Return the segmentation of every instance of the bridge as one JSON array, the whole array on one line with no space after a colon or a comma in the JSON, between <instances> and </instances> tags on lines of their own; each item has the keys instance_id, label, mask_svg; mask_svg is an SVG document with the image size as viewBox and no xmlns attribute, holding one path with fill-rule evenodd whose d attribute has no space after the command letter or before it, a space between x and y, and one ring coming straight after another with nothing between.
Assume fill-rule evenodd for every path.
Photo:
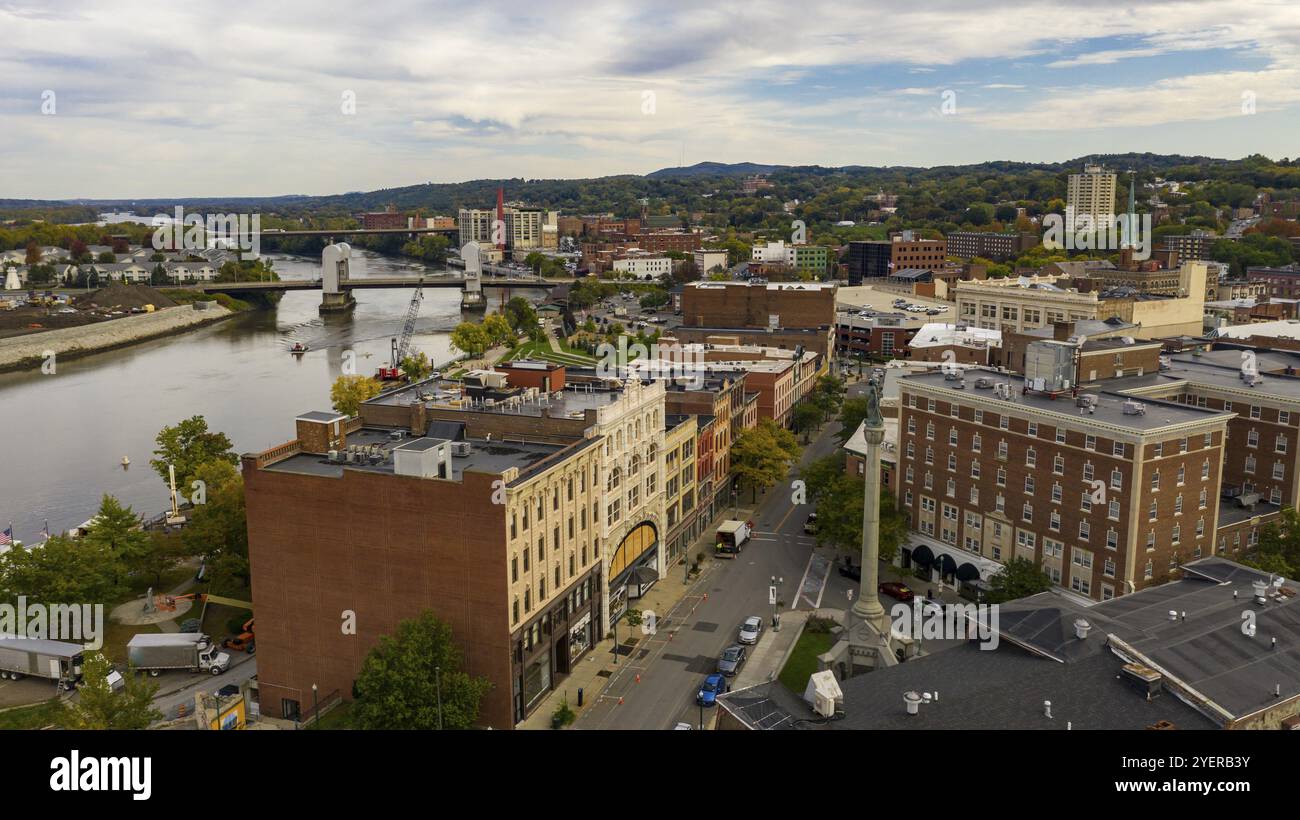
<instances>
[{"instance_id":1,"label":"bridge","mask_svg":"<svg viewBox=\"0 0 1300 820\"><path fill-rule=\"evenodd\" d=\"M422 282L424 288L466 288L467 277L457 274L430 274L423 277L411 276L350 278L339 283L340 290L367 289L414 288ZM184 286L180 288L207 293L225 293L233 295L245 293L321 290L324 286L321 278L306 280L253 281L235 282L207 282ZM484 276L479 280L483 287L549 288L573 281L546 279L540 276Z\"/></svg>"},{"instance_id":2,"label":"bridge","mask_svg":"<svg viewBox=\"0 0 1300 820\"><path fill-rule=\"evenodd\" d=\"M256 232L255 236L268 238L287 237L291 238L306 237L322 237L331 238L337 236L372 235L394 235L439 234L450 236L459 236L459 227L443 228L426 228L394 228L388 229L368 228L351 228L300 230L266 229Z\"/></svg>"}]
</instances>

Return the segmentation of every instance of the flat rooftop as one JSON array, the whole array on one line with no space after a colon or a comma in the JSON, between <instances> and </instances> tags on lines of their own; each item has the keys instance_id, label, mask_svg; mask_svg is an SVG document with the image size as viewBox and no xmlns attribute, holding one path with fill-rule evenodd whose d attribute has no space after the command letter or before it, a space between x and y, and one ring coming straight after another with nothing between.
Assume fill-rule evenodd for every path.
<instances>
[{"instance_id":1,"label":"flat rooftop","mask_svg":"<svg viewBox=\"0 0 1300 820\"><path fill-rule=\"evenodd\" d=\"M346 447L379 448L382 458L376 462L368 459L358 462L332 462L323 454L300 453L263 467L265 471L340 478L347 469L391 475L396 475L392 451L399 448L408 451L428 450L449 440L407 435L400 439L392 438L393 429L365 427L346 436ZM465 471L493 474L500 474L513 467L523 471L565 448L560 445L510 440L461 439L469 445L469 455L452 455L452 480L461 480Z\"/></svg>"},{"instance_id":2,"label":"flat rooftop","mask_svg":"<svg viewBox=\"0 0 1300 820\"><path fill-rule=\"evenodd\" d=\"M458 383L425 381L388 391L371 399L366 403L393 406L408 406L422 402L428 407L507 415L577 419L583 418L587 410L593 410L617 402L622 395L622 389L579 384L568 384L564 390L551 393L539 393L531 397L524 395L502 399L474 399Z\"/></svg>"},{"instance_id":3,"label":"flat rooftop","mask_svg":"<svg viewBox=\"0 0 1300 820\"><path fill-rule=\"evenodd\" d=\"M1120 391L1138 389L1183 380L1193 383L1236 389L1246 389L1263 395L1286 400L1300 400L1300 376L1287 376L1282 371L1289 366L1300 372L1300 355L1290 353L1269 351L1255 351L1256 361L1261 380L1259 384L1252 386L1242 379L1242 351L1238 349L1205 351L1197 356L1186 352L1168 356L1169 366L1155 373L1109 380L1105 383Z\"/></svg>"},{"instance_id":4,"label":"flat rooftop","mask_svg":"<svg viewBox=\"0 0 1300 820\"><path fill-rule=\"evenodd\" d=\"M1092 412L1082 416L1072 397L1067 394L1055 399L1039 393L1023 393L1025 377L972 367L964 371L964 388L958 388L959 380L950 380L941 370L901 377L902 386L917 384L951 393L956 397L974 395L986 400L1060 416L1064 416L1142 431L1152 431L1170 426L1220 417L1228 420L1234 413L1144 398L1135 399L1146 407L1142 414L1126 414L1123 407L1132 397L1107 390L1081 389L1079 394L1096 397ZM1008 383L1011 389L1011 399L999 399L992 388L976 388L977 378L989 378L993 384ZM1124 380L1115 380L1115 385Z\"/></svg>"}]
</instances>

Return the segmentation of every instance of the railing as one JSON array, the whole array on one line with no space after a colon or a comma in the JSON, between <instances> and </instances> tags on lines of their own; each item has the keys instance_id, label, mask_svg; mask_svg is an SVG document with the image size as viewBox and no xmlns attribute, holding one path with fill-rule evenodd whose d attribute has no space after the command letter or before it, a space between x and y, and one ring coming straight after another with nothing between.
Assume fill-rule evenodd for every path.
<instances>
[{"instance_id":1,"label":"railing","mask_svg":"<svg viewBox=\"0 0 1300 820\"><path fill-rule=\"evenodd\" d=\"M286 443L262 452L255 457L255 466L260 469L271 464L302 452L300 440L296 439Z\"/></svg>"},{"instance_id":2,"label":"railing","mask_svg":"<svg viewBox=\"0 0 1300 820\"><path fill-rule=\"evenodd\" d=\"M321 715L342 702L340 692L336 689L320 698L317 703L303 712L298 722L298 728L305 728L318 720Z\"/></svg>"}]
</instances>

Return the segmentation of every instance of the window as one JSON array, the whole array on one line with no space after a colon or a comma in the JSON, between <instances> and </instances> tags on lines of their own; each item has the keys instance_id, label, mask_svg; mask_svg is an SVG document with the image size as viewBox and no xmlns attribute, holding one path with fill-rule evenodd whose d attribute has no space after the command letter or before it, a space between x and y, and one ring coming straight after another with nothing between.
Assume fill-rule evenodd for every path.
<instances>
[{"instance_id":1,"label":"window","mask_svg":"<svg viewBox=\"0 0 1300 820\"><path fill-rule=\"evenodd\" d=\"M957 465L957 460L955 454L950 454L948 458L948 470L954 472L956 471Z\"/></svg>"},{"instance_id":2,"label":"window","mask_svg":"<svg viewBox=\"0 0 1300 820\"><path fill-rule=\"evenodd\" d=\"M915 447L913 441L908 441L906 447L906 457L909 459L913 459L915 456Z\"/></svg>"},{"instance_id":3,"label":"window","mask_svg":"<svg viewBox=\"0 0 1300 820\"><path fill-rule=\"evenodd\" d=\"M999 441L997 451L997 458L1004 460L1006 460L1008 456L1008 447L1007 443L1004 439L1003 441Z\"/></svg>"},{"instance_id":4,"label":"window","mask_svg":"<svg viewBox=\"0 0 1300 820\"><path fill-rule=\"evenodd\" d=\"M1117 549L1118 541L1118 532L1113 528L1107 528L1106 547L1112 550Z\"/></svg>"},{"instance_id":5,"label":"window","mask_svg":"<svg viewBox=\"0 0 1300 820\"><path fill-rule=\"evenodd\" d=\"M1208 458L1203 461L1201 473L1202 480L1208 480L1210 473L1210 462Z\"/></svg>"},{"instance_id":6,"label":"window","mask_svg":"<svg viewBox=\"0 0 1300 820\"><path fill-rule=\"evenodd\" d=\"M1049 527L1052 531L1059 532L1061 520L1059 513L1056 510L1052 510L1049 516Z\"/></svg>"},{"instance_id":7,"label":"window","mask_svg":"<svg viewBox=\"0 0 1300 820\"><path fill-rule=\"evenodd\" d=\"M1259 438L1258 430L1252 429L1248 433L1247 440L1248 446L1253 448L1258 446Z\"/></svg>"},{"instance_id":8,"label":"window","mask_svg":"<svg viewBox=\"0 0 1300 820\"><path fill-rule=\"evenodd\" d=\"M1149 520L1154 521L1158 519L1158 502L1154 500L1150 503L1148 512Z\"/></svg>"},{"instance_id":9,"label":"window","mask_svg":"<svg viewBox=\"0 0 1300 820\"><path fill-rule=\"evenodd\" d=\"M980 478L981 472L980 462L976 461L971 462L970 474L971 478L977 479Z\"/></svg>"},{"instance_id":10,"label":"window","mask_svg":"<svg viewBox=\"0 0 1300 820\"><path fill-rule=\"evenodd\" d=\"M1035 491L1035 481L1034 476L1030 475L1025 477L1024 488L1024 493L1032 495Z\"/></svg>"},{"instance_id":11,"label":"window","mask_svg":"<svg viewBox=\"0 0 1300 820\"><path fill-rule=\"evenodd\" d=\"M1079 522L1079 539L1083 541L1088 541L1090 536L1090 522L1084 520Z\"/></svg>"},{"instance_id":12,"label":"window","mask_svg":"<svg viewBox=\"0 0 1300 820\"><path fill-rule=\"evenodd\" d=\"M909 416L907 423L907 432L910 434L914 434L916 429L916 421L914 416Z\"/></svg>"},{"instance_id":13,"label":"window","mask_svg":"<svg viewBox=\"0 0 1300 820\"><path fill-rule=\"evenodd\" d=\"M1245 459L1244 466L1244 472L1252 474L1255 472L1256 465L1257 463L1254 455L1250 455Z\"/></svg>"},{"instance_id":14,"label":"window","mask_svg":"<svg viewBox=\"0 0 1300 820\"><path fill-rule=\"evenodd\" d=\"M950 446L954 446L954 447L958 445L958 434L956 428L950 428L948 440Z\"/></svg>"},{"instance_id":15,"label":"window","mask_svg":"<svg viewBox=\"0 0 1300 820\"><path fill-rule=\"evenodd\" d=\"M1022 512L1022 519L1027 522L1032 522L1033 518L1033 506L1027 502L1023 505Z\"/></svg>"},{"instance_id":16,"label":"window","mask_svg":"<svg viewBox=\"0 0 1300 820\"><path fill-rule=\"evenodd\" d=\"M1158 442L1153 445L1153 457L1161 457L1163 454L1163 442Z\"/></svg>"},{"instance_id":17,"label":"window","mask_svg":"<svg viewBox=\"0 0 1300 820\"><path fill-rule=\"evenodd\" d=\"M1186 470L1185 465L1180 465L1177 474L1177 485L1182 487L1185 483L1185 478Z\"/></svg>"},{"instance_id":18,"label":"window","mask_svg":"<svg viewBox=\"0 0 1300 820\"><path fill-rule=\"evenodd\" d=\"M1172 544L1179 544L1180 542L1181 524L1175 524L1172 530Z\"/></svg>"},{"instance_id":19,"label":"window","mask_svg":"<svg viewBox=\"0 0 1300 820\"><path fill-rule=\"evenodd\" d=\"M519 577L519 570L518 555L512 556L511 563L511 582L517 582Z\"/></svg>"},{"instance_id":20,"label":"window","mask_svg":"<svg viewBox=\"0 0 1300 820\"><path fill-rule=\"evenodd\" d=\"M949 479L946 484L946 495L951 497L955 497L956 493L956 483L953 479Z\"/></svg>"},{"instance_id":21,"label":"window","mask_svg":"<svg viewBox=\"0 0 1300 820\"><path fill-rule=\"evenodd\" d=\"M996 481L997 486L1004 487L1006 486L1006 471L1004 467L999 466L997 470Z\"/></svg>"},{"instance_id":22,"label":"window","mask_svg":"<svg viewBox=\"0 0 1300 820\"><path fill-rule=\"evenodd\" d=\"M1036 453L1035 449L1031 447L1026 450L1026 466L1031 468L1036 467Z\"/></svg>"},{"instance_id":23,"label":"window","mask_svg":"<svg viewBox=\"0 0 1300 820\"><path fill-rule=\"evenodd\" d=\"M927 422L926 434L926 438L933 441L935 434L935 426L933 422Z\"/></svg>"},{"instance_id":24,"label":"window","mask_svg":"<svg viewBox=\"0 0 1300 820\"><path fill-rule=\"evenodd\" d=\"M932 447L927 446L925 450L925 463L928 465L932 465L934 462L934 452Z\"/></svg>"},{"instance_id":25,"label":"window","mask_svg":"<svg viewBox=\"0 0 1300 820\"><path fill-rule=\"evenodd\" d=\"M1207 500L1207 492L1204 488L1200 492L1198 499L1198 509L1205 509Z\"/></svg>"},{"instance_id":26,"label":"window","mask_svg":"<svg viewBox=\"0 0 1300 820\"><path fill-rule=\"evenodd\" d=\"M1005 513L1005 498L1000 494L998 494L995 499L995 510L1000 513Z\"/></svg>"},{"instance_id":27,"label":"window","mask_svg":"<svg viewBox=\"0 0 1300 820\"><path fill-rule=\"evenodd\" d=\"M979 488L972 486L969 491L969 503L973 505L979 505Z\"/></svg>"},{"instance_id":28,"label":"window","mask_svg":"<svg viewBox=\"0 0 1300 820\"><path fill-rule=\"evenodd\" d=\"M1081 510L1084 512L1091 512L1092 506L1091 493L1085 490L1081 494Z\"/></svg>"},{"instance_id":29,"label":"window","mask_svg":"<svg viewBox=\"0 0 1300 820\"><path fill-rule=\"evenodd\" d=\"M1117 469L1112 471L1110 479L1110 487L1113 489L1122 489L1123 477L1121 472Z\"/></svg>"},{"instance_id":30,"label":"window","mask_svg":"<svg viewBox=\"0 0 1300 820\"><path fill-rule=\"evenodd\" d=\"M1186 453L1188 450L1189 441L1187 437L1183 437L1180 441L1179 450L1180 453Z\"/></svg>"},{"instance_id":31,"label":"window","mask_svg":"<svg viewBox=\"0 0 1300 820\"><path fill-rule=\"evenodd\" d=\"M983 410L977 409L974 412L974 421L978 424L982 424L984 419L984 415Z\"/></svg>"},{"instance_id":32,"label":"window","mask_svg":"<svg viewBox=\"0 0 1300 820\"><path fill-rule=\"evenodd\" d=\"M1256 420L1261 418L1261 410L1260 406L1251 405L1250 410L1249 417Z\"/></svg>"},{"instance_id":33,"label":"window","mask_svg":"<svg viewBox=\"0 0 1300 820\"><path fill-rule=\"evenodd\" d=\"M1092 450L1096 450L1096 440L1095 436L1089 434L1085 436L1085 449Z\"/></svg>"},{"instance_id":34,"label":"window","mask_svg":"<svg viewBox=\"0 0 1300 820\"><path fill-rule=\"evenodd\" d=\"M1062 490L1061 486L1058 482L1054 482L1051 491L1051 502L1058 504L1062 501Z\"/></svg>"},{"instance_id":35,"label":"window","mask_svg":"<svg viewBox=\"0 0 1300 820\"><path fill-rule=\"evenodd\" d=\"M1103 574L1107 577L1114 577L1116 565L1114 560L1109 557L1107 557L1103 563Z\"/></svg>"},{"instance_id":36,"label":"window","mask_svg":"<svg viewBox=\"0 0 1300 820\"><path fill-rule=\"evenodd\" d=\"M1158 470L1152 474L1151 481L1151 490L1159 490L1160 486L1160 474Z\"/></svg>"},{"instance_id":37,"label":"window","mask_svg":"<svg viewBox=\"0 0 1300 820\"><path fill-rule=\"evenodd\" d=\"M1038 424L1035 422L1028 422L1027 435L1031 437L1037 437L1038 433Z\"/></svg>"},{"instance_id":38,"label":"window","mask_svg":"<svg viewBox=\"0 0 1300 820\"><path fill-rule=\"evenodd\" d=\"M1065 444L1066 440L1066 432L1064 428L1058 427L1055 430L1055 439L1057 443Z\"/></svg>"},{"instance_id":39,"label":"window","mask_svg":"<svg viewBox=\"0 0 1300 820\"><path fill-rule=\"evenodd\" d=\"M1181 493L1176 496L1175 500L1174 511L1175 515L1181 515L1183 507L1183 497Z\"/></svg>"},{"instance_id":40,"label":"window","mask_svg":"<svg viewBox=\"0 0 1300 820\"><path fill-rule=\"evenodd\" d=\"M1275 447L1275 452L1283 454L1287 452L1288 443L1287 436L1279 434L1276 438Z\"/></svg>"},{"instance_id":41,"label":"window","mask_svg":"<svg viewBox=\"0 0 1300 820\"><path fill-rule=\"evenodd\" d=\"M977 433L972 436L972 451L976 453L982 452L982 437Z\"/></svg>"},{"instance_id":42,"label":"window","mask_svg":"<svg viewBox=\"0 0 1300 820\"><path fill-rule=\"evenodd\" d=\"M1064 475L1064 458L1059 454L1053 457L1053 473L1057 475Z\"/></svg>"},{"instance_id":43,"label":"window","mask_svg":"<svg viewBox=\"0 0 1300 820\"><path fill-rule=\"evenodd\" d=\"M1272 477L1275 480L1284 480L1285 476L1285 467L1283 462L1278 461L1273 464Z\"/></svg>"},{"instance_id":44,"label":"window","mask_svg":"<svg viewBox=\"0 0 1300 820\"><path fill-rule=\"evenodd\" d=\"M1120 502L1117 500L1111 500L1108 504L1108 518L1112 520L1119 520L1120 514Z\"/></svg>"},{"instance_id":45,"label":"window","mask_svg":"<svg viewBox=\"0 0 1300 820\"><path fill-rule=\"evenodd\" d=\"M1124 457L1126 453L1126 448L1123 442L1117 441L1113 443L1113 455L1120 457Z\"/></svg>"},{"instance_id":46,"label":"window","mask_svg":"<svg viewBox=\"0 0 1300 820\"><path fill-rule=\"evenodd\" d=\"M1084 463L1082 472L1084 481L1091 482L1094 478L1094 469L1092 464L1090 461Z\"/></svg>"},{"instance_id":47,"label":"window","mask_svg":"<svg viewBox=\"0 0 1300 820\"><path fill-rule=\"evenodd\" d=\"M999 428L1002 430L1009 430L1009 417L1004 414L999 417Z\"/></svg>"}]
</instances>

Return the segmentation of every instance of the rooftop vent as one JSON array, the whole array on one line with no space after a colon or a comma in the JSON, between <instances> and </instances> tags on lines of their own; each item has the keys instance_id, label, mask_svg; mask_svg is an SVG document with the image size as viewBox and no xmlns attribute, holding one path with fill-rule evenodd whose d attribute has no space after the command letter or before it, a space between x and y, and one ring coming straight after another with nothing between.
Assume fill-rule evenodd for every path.
<instances>
[{"instance_id":1,"label":"rooftop vent","mask_svg":"<svg viewBox=\"0 0 1300 820\"><path fill-rule=\"evenodd\" d=\"M904 694L905 706L908 715L915 715L919 713L919 708L922 701L921 695L914 691L909 691Z\"/></svg>"},{"instance_id":2,"label":"rooftop vent","mask_svg":"<svg viewBox=\"0 0 1300 820\"><path fill-rule=\"evenodd\" d=\"M975 387L978 389L991 389L993 386L993 380L986 377L978 377L975 382Z\"/></svg>"},{"instance_id":3,"label":"rooftop vent","mask_svg":"<svg viewBox=\"0 0 1300 820\"><path fill-rule=\"evenodd\" d=\"M1264 581L1254 581L1252 584L1255 596L1256 603L1261 604L1267 603L1267 598L1269 583Z\"/></svg>"},{"instance_id":4,"label":"rooftop vent","mask_svg":"<svg viewBox=\"0 0 1300 820\"><path fill-rule=\"evenodd\" d=\"M1123 403L1123 413L1126 415L1144 415L1146 411L1145 403L1128 400Z\"/></svg>"},{"instance_id":5,"label":"rooftop vent","mask_svg":"<svg viewBox=\"0 0 1300 820\"><path fill-rule=\"evenodd\" d=\"M1090 624L1085 619L1081 618L1074 621L1075 632L1078 639L1085 640L1092 628Z\"/></svg>"},{"instance_id":6,"label":"rooftop vent","mask_svg":"<svg viewBox=\"0 0 1300 820\"><path fill-rule=\"evenodd\" d=\"M453 456L464 457L471 455L472 451L472 444L467 441L457 441L452 443L452 450Z\"/></svg>"}]
</instances>

